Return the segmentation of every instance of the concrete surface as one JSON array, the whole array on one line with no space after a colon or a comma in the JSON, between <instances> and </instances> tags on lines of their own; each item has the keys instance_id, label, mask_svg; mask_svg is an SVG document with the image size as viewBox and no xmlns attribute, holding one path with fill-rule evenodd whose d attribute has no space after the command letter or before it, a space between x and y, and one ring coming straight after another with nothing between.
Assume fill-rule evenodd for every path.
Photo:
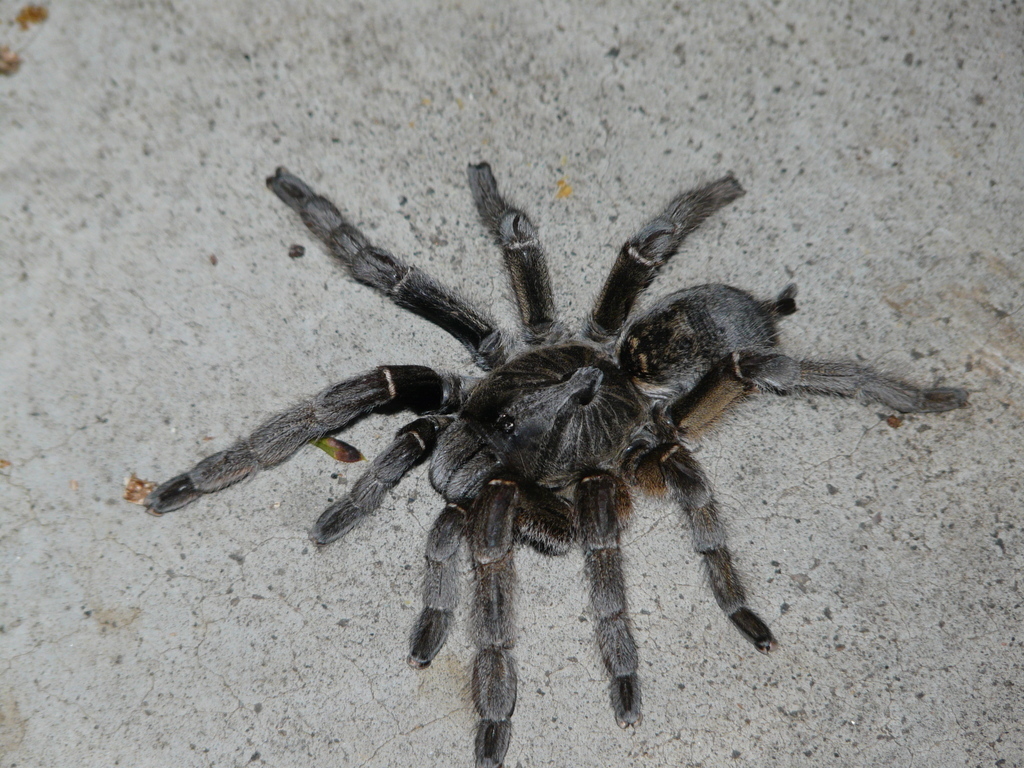
<instances>
[{"instance_id":1,"label":"concrete surface","mask_svg":"<svg viewBox=\"0 0 1024 768\"><path fill-rule=\"evenodd\" d=\"M787 347L798 354L855 355L918 381L966 385L972 393L969 409L889 423L885 409L838 401L767 398L749 406L701 451L729 516L732 542L754 600L782 644L769 658L754 653L717 610L675 511L660 503L641 503L626 548L645 690L645 721L634 733L615 727L585 608L581 558L520 555L520 696L507 766L1018 766L1024 763L1021 493L1024 397L1024 262L1022 255L1022 6L1018 3L841 3L811 11L801 2L631 3L297 3L52 3L49 20L24 31L12 22L21 4L0 0L0 38L24 63L0 88L0 766L469 766L475 717L465 691L471 650L462 624L429 671L405 666L407 634L417 610L424 534L441 507L420 469L346 540L318 553L305 540L311 520L362 471L309 449L281 468L159 520L121 499L125 476L165 480L295 400L381 361L472 370L462 349L439 331L340 276L262 181L280 163L333 196L372 236L510 319L499 259L475 221L464 167L483 158L541 226L564 314L581 319L623 238L682 186L732 169L749 193L702 230L659 280L656 293L704 281L728 281L766 295L795 280L802 310L784 323ZM373 417L347 435L372 456L400 422ZM303 259L287 258L292 242L308 246Z\"/></svg>"}]
</instances>

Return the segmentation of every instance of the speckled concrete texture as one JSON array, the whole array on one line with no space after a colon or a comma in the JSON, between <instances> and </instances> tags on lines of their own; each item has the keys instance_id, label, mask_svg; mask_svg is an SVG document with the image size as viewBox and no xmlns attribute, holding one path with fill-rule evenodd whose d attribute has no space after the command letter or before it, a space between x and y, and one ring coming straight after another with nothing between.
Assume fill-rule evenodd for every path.
<instances>
[{"instance_id":1,"label":"speckled concrete texture","mask_svg":"<svg viewBox=\"0 0 1024 768\"><path fill-rule=\"evenodd\" d=\"M767 658L747 645L715 606L679 515L664 501L639 502L625 545L646 712L636 731L615 727L587 612L581 558L519 554L519 698L507 768L582 766L1019 766L1024 765L1021 492L1024 400L1024 141L1024 14L1021 3L721 2L709 3L263 2L51 3L48 20L24 30L12 22L22 4L0 0L0 42L22 59L0 84L0 766L471 766L475 718L466 687L471 654L463 610L448 646L427 671L406 666L408 632L419 608L424 536L441 507L421 467L346 539L318 552L305 538L310 522L362 472L310 448L283 466L159 520L121 499L125 476L164 481L253 428L264 416L376 363L420 363L470 374L468 355L442 332L340 275L262 180L281 163L333 197L370 236L512 321L500 259L477 223L465 177L466 163L490 160L503 187L530 212L543 233L560 308L573 324L584 317L620 243L679 189L733 170L748 194L706 224L659 278L652 296L695 283L725 281L767 296L796 281L801 311L784 321L784 346L795 355L854 357L921 382L968 387L971 406L958 412L904 417L851 401L766 397L746 405L698 454L715 482L753 602L781 643ZM401 419L374 416L345 435L371 457L385 445Z\"/></svg>"}]
</instances>

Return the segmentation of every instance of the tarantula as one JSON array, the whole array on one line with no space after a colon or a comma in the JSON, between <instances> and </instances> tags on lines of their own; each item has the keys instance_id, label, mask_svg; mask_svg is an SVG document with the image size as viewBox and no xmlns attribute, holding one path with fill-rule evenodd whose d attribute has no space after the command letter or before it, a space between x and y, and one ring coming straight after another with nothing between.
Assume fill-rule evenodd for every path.
<instances>
[{"instance_id":1,"label":"tarantula","mask_svg":"<svg viewBox=\"0 0 1024 768\"><path fill-rule=\"evenodd\" d=\"M342 537L373 510L410 469L430 457L429 480L446 503L427 539L422 611L412 631L409 664L426 668L446 642L457 600L457 554L465 540L473 565L472 636L477 649L472 674L472 696L479 718L474 747L477 766L500 766L508 748L516 699L514 551L522 543L548 555L561 555L577 544L583 552L599 651L610 680L611 707L621 728L640 724L641 688L637 673L638 654L628 613L620 540L631 513L631 487L666 496L689 518L694 549L702 556L713 595L728 618L759 651L769 652L776 644L767 623L752 610L732 560L712 489L691 448L725 413L754 393L810 393L862 398L902 412L940 412L965 406L967 392L957 388L920 388L848 361L796 360L777 351L777 320L796 311L796 287L790 284L773 299L761 300L726 284L701 285L672 293L642 312L633 305L685 239L705 218L745 193L732 174L679 195L623 245L582 331L573 334L557 319L544 252L529 216L504 198L487 163L469 166L469 181L478 214L502 252L521 325L521 335L503 332L489 315L419 269L373 244L327 200L281 167L266 182L354 278L445 329L466 346L485 375L476 379L416 365L386 365L350 378L269 419L248 436L156 488L144 502L155 515L169 512L287 460L306 444L336 433L372 412L412 411L422 416L401 428L345 496L322 512L310 535L321 546Z\"/></svg>"}]
</instances>

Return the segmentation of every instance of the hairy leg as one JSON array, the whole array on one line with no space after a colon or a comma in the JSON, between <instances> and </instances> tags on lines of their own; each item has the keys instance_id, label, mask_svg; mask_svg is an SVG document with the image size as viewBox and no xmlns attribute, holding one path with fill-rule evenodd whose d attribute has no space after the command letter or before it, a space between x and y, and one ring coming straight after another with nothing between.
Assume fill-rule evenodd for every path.
<instances>
[{"instance_id":1,"label":"hairy leg","mask_svg":"<svg viewBox=\"0 0 1024 768\"><path fill-rule=\"evenodd\" d=\"M691 391L664 406L665 414L673 425L688 439L698 439L714 425L722 416L747 397L755 388L742 375L740 366L742 358L737 352L720 361L705 374Z\"/></svg>"},{"instance_id":2,"label":"hairy leg","mask_svg":"<svg viewBox=\"0 0 1024 768\"><path fill-rule=\"evenodd\" d=\"M600 340L616 335L621 329L636 299L650 285L661 268L678 250L689 233L715 212L744 194L744 190L732 175L686 192L673 199L662 213L647 223L623 245L599 296L585 330L586 336Z\"/></svg>"},{"instance_id":3,"label":"hairy leg","mask_svg":"<svg viewBox=\"0 0 1024 768\"><path fill-rule=\"evenodd\" d=\"M741 632L758 650L767 653L774 647L775 641L766 623L747 606L745 590L740 577L733 565L724 529L710 485L699 465L683 446L676 444L661 444L640 459L636 471L637 481L649 491L657 492L666 490L685 512L690 522L694 549L703 556L706 571L712 591L721 609Z\"/></svg>"},{"instance_id":4,"label":"hairy leg","mask_svg":"<svg viewBox=\"0 0 1024 768\"><path fill-rule=\"evenodd\" d=\"M867 402L877 402L901 412L939 412L963 407L968 402L968 392L959 388L920 388L900 380L877 372L869 367L842 361L800 361L772 351L762 352L735 352L720 361L704 375L693 389L665 406L666 417L686 438L697 439L734 406L754 392L763 391L787 394L797 392L845 397L858 397Z\"/></svg>"},{"instance_id":5,"label":"hairy leg","mask_svg":"<svg viewBox=\"0 0 1024 768\"><path fill-rule=\"evenodd\" d=\"M824 361L798 360L774 352L766 354L747 357L740 366L740 375L760 390L786 394L797 392L845 397L856 397L866 402L877 402L904 413L919 412L938 412L956 409L966 405L970 394L962 388L921 388L898 379L876 371L870 367L846 361Z\"/></svg>"},{"instance_id":6,"label":"hairy leg","mask_svg":"<svg viewBox=\"0 0 1024 768\"><path fill-rule=\"evenodd\" d=\"M423 608L411 634L409 664L418 669L427 667L446 642L458 596L457 556L466 525L466 511L456 504L449 503L435 521L429 536L426 551L426 567L423 586Z\"/></svg>"},{"instance_id":7,"label":"hairy leg","mask_svg":"<svg viewBox=\"0 0 1024 768\"><path fill-rule=\"evenodd\" d=\"M621 526L630 513L629 495L621 481L606 472L585 476L577 486L576 505L590 591L590 605L594 615L597 640L602 659L610 679L610 698L616 721L621 728L639 724L642 719L640 683L637 673L638 655L630 624L619 540Z\"/></svg>"},{"instance_id":8,"label":"hairy leg","mask_svg":"<svg viewBox=\"0 0 1024 768\"><path fill-rule=\"evenodd\" d=\"M555 318L556 313L545 255L533 224L525 212L511 205L500 193L489 164L469 165L468 174L473 198L482 221L501 249L522 324L527 334L529 344L536 344L548 340L560 331Z\"/></svg>"},{"instance_id":9,"label":"hairy leg","mask_svg":"<svg viewBox=\"0 0 1024 768\"><path fill-rule=\"evenodd\" d=\"M261 470L276 466L292 456L307 443L343 429L371 412L387 409L408 409L419 413L456 409L462 400L462 380L457 376L439 373L422 366L384 366L330 386L312 398L270 418L247 437L243 438L226 450L208 457L187 472L165 482L150 493L144 502L151 512L159 515L185 506L203 495L221 490Z\"/></svg>"},{"instance_id":10,"label":"hairy leg","mask_svg":"<svg viewBox=\"0 0 1024 768\"><path fill-rule=\"evenodd\" d=\"M475 585L472 622L474 639L477 648L472 676L472 695L479 717L475 744L477 768L496 768L501 765L511 739L511 717L515 708L517 689L516 665L512 653L515 643L514 618L514 602L516 579L513 557L515 538L515 516L518 499L517 484L511 480L497 478L489 481L473 504L470 516L469 540L472 554Z\"/></svg>"},{"instance_id":11,"label":"hairy leg","mask_svg":"<svg viewBox=\"0 0 1024 768\"><path fill-rule=\"evenodd\" d=\"M452 417L434 416L418 419L399 430L393 442L373 460L365 472L356 480L351 489L344 497L327 508L320 516L310 533L311 540L320 546L331 543L344 535L366 516L377 509L386 493L395 487L410 469L424 460L432 453L439 433L451 423Z\"/></svg>"},{"instance_id":12,"label":"hairy leg","mask_svg":"<svg viewBox=\"0 0 1024 768\"><path fill-rule=\"evenodd\" d=\"M267 185L279 198L297 212L311 232L325 244L329 251L347 270L354 279L383 293L398 305L423 317L447 331L469 349L478 365L487 370L498 365L508 356L507 344L492 318L452 290L440 284L424 272L390 253L371 244L361 231L345 219L330 200L317 194L301 180L279 167L275 174L267 179Z\"/></svg>"}]
</instances>

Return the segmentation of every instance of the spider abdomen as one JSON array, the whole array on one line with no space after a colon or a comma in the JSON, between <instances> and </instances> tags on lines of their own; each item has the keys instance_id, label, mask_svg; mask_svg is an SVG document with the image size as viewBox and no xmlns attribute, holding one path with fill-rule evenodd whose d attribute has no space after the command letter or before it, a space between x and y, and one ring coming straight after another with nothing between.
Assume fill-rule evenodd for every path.
<instances>
[{"instance_id":1,"label":"spider abdomen","mask_svg":"<svg viewBox=\"0 0 1024 768\"><path fill-rule=\"evenodd\" d=\"M761 301L746 292L728 285L708 284L685 289L666 296L632 322L624 332L618 351L620 368L642 384L659 387L670 387L677 392L689 391L710 367L727 355L737 351L765 351L775 346L777 339L776 317L786 312L780 310L779 301Z\"/></svg>"}]
</instances>

